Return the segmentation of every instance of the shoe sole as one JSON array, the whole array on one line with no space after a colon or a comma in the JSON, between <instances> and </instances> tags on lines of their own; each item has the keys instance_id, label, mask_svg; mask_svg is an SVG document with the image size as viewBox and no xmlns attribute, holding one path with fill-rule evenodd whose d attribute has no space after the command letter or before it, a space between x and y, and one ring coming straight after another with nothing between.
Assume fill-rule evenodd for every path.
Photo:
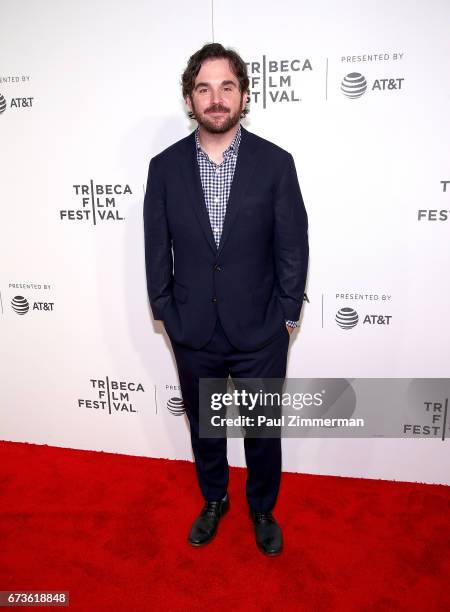
<instances>
[{"instance_id":1,"label":"shoe sole","mask_svg":"<svg viewBox=\"0 0 450 612\"><path fill-rule=\"evenodd\" d=\"M266 551L261 547L257 544L257 548L266 556L272 557L279 556L283 551L283 549L278 550L280 551L272 552L268 552Z\"/></svg>"},{"instance_id":2,"label":"shoe sole","mask_svg":"<svg viewBox=\"0 0 450 612\"><path fill-rule=\"evenodd\" d=\"M206 545L210 543L215 537L217 533L217 529L216 532L207 540L203 542L199 543L191 542L189 539L188 542L189 544L194 547L201 547Z\"/></svg>"}]
</instances>

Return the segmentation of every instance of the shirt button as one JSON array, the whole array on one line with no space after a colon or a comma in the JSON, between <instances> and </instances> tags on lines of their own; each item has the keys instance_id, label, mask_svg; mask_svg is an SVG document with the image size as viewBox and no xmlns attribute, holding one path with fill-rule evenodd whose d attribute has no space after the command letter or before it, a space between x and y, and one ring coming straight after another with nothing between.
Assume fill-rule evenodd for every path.
<instances>
[{"instance_id":1,"label":"shirt button","mask_svg":"<svg viewBox=\"0 0 450 612\"><path fill-rule=\"evenodd\" d=\"M213 303L217 302L217 298L216 297L212 297L212 302L215 302Z\"/></svg>"},{"instance_id":2,"label":"shirt button","mask_svg":"<svg viewBox=\"0 0 450 612\"><path fill-rule=\"evenodd\" d=\"M217 197L215 197L214 201L217 203L219 200L219 198Z\"/></svg>"}]
</instances>

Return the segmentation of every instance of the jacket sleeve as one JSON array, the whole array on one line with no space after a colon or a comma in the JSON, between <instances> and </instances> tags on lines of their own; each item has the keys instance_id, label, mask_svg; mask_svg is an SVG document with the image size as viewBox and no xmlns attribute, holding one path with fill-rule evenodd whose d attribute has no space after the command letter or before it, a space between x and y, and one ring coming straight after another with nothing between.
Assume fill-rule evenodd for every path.
<instances>
[{"instance_id":1,"label":"jacket sleeve","mask_svg":"<svg viewBox=\"0 0 450 612\"><path fill-rule=\"evenodd\" d=\"M172 300L173 268L172 242L167 221L165 201L165 189L154 158L150 160L143 210L144 225L145 259L148 296L155 321L163 319L163 312L166 305Z\"/></svg>"},{"instance_id":2,"label":"jacket sleeve","mask_svg":"<svg viewBox=\"0 0 450 612\"><path fill-rule=\"evenodd\" d=\"M293 156L289 153L283 168L274 198L275 225L274 230L274 252L279 298L283 311L286 320L298 321L303 302L306 281L309 256L308 229L308 219L298 180Z\"/></svg>"}]
</instances>

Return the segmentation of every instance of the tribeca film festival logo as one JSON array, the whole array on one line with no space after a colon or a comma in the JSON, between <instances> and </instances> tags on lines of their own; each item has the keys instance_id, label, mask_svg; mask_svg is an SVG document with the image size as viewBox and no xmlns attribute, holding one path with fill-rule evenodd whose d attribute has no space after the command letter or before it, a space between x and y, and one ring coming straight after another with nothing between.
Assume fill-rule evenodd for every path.
<instances>
[{"instance_id":1,"label":"tribeca film festival logo","mask_svg":"<svg viewBox=\"0 0 450 612\"><path fill-rule=\"evenodd\" d=\"M31 108L33 105L34 97L24 97L22 96L9 98L9 103L3 92L0 91L0 114L4 113L7 108L16 109ZM12 83L26 83L30 81L30 75L22 75L20 76L0 76L0 85Z\"/></svg>"},{"instance_id":2,"label":"tribeca film festival logo","mask_svg":"<svg viewBox=\"0 0 450 612\"><path fill-rule=\"evenodd\" d=\"M376 325L390 326L392 319L392 315L386 314L382 314L370 311L360 316L356 309L348 306L343 306L336 312L335 319L336 324L342 329L347 330L352 329L357 326L362 318L362 325L378 326ZM386 294L351 293L335 293L335 299L349 301L389 302L393 296Z\"/></svg>"},{"instance_id":3,"label":"tribeca film festival logo","mask_svg":"<svg viewBox=\"0 0 450 612\"><path fill-rule=\"evenodd\" d=\"M15 295L11 298L11 308L17 315L21 316L25 315L30 311L50 312L54 310L54 304L56 303L50 301L36 300L26 297L20 293ZM46 290L50 290L51 286L49 284L29 283L9 283L8 288L14 290L22 290L24 289L37 291Z\"/></svg>"},{"instance_id":4,"label":"tribeca film festival logo","mask_svg":"<svg viewBox=\"0 0 450 612\"><path fill-rule=\"evenodd\" d=\"M447 221L450 216L450 210L441 208L442 209L419 209L417 212L417 221L432 221L430 222L439 221ZM450 193L450 180L441 180L440 183L442 186L442 193Z\"/></svg>"},{"instance_id":5,"label":"tribeca film festival logo","mask_svg":"<svg viewBox=\"0 0 450 612\"><path fill-rule=\"evenodd\" d=\"M107 376L103 379L90 379L90 384L93 390L96 395L95 399L87 399L79 398L77 401L79 407L101 411L110 414L121 412L130 413L137 413L134 403L135 394L145 392L143 385L140 383L112 380Z\"/></svg>"},{"instance_id":6,"label":"tribeca film festival logo","mask_svg":"<svg viewBox=\"0 0 450 612\"><path fill-rule=\"evenodd\" d=\"M429 437L440 438L443 442L446 438L447 419L448 409L448 397L441 401L422 401L422 413L420 416L425 418L428 422L424 423L415 422L415 423L408 422L403 424L403 433L412 437L416 436L421 437Z\"/></svg>"},{"instance_id":7,"label":"tribeca film festival logo","mask_svg":"<svg viewBox=\"0 0 450 612\"><path fill-rule=\"evenodd\" d=\"M76 184L72 186L74 191L75 196L78 200L80 207L79 209L60 209L60 221L87 221L92 222L95 226L98 222L109 221L122 221L126 218L122 217L117 207L117 196L121 196L132 195L132 190L128 184L123 185L119 184L96 184L91 179L88 184Z\"/></svg>"},{"instance_id":8,"label":"tribeca film festival logo","mask_svg":"<svg viewBox=\"0 0 450 612\"><path fill-rule=\"evenodd\" d=\"M302 59L297 58L285 59L269 59L264 53L260 60L254 60L246 63L248 68L250 96L251 100L256 104L261 105L265 109L269 103L285 103L300 102L299 82L303 73L310 73L313 69L310 60L306 58Z\"/></svg>"},{"instance_id":9,"label":"tribeca film festival logo","mask_svg":"<svg viewBox=\"0 0 450 612\"><path fill-rule=\"evenodd\" d=\"M343 95L350 99L357 99L363 96L368 90L375 92L388 92L399 91L403 89L404 77L380 76L370 80L363 74L359 71L354 70L346 74L341 81L340 88ZM378 53L361 55L345 56L341 56L341 63L350 64L359 63L395 62L403 59L404 52L392 53L386 53Z\"/></svg>"}]
</instances>

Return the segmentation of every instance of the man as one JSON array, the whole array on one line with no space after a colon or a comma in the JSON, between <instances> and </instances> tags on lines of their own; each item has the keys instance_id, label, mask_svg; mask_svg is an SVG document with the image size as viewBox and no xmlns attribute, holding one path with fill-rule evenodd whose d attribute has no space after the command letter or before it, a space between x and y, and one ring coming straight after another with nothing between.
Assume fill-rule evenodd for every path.
<instances>
[{"instance_id":1,"label":"man","mask_svg":"<svg viewBox=\"0 0 450 612\"><path fill-rule=\"evenodd\" d=\"M199 378L285 378L290 334L297 324L302 306L308 265L308 222L292 155L276 145L246 130L239 122L248 112L249 84L246 65L236 52L215 43L205 45L190 58L182 79L183 95L191 117L199 123L195 130L151 159L144 205L145 251L148 293L154 320L163 320L174 351L184 404L189 423L197 476L205 502L189 533L188 542L195 547L208 543L216 533L220 518L229 510L227 447L226 437L208 438L199 435ZM247 472L246 494L258 548L266 555L279 555L283 546L282 532L272 513L279 490L281 474L281 441L279 436L270 438L244 437Z\"/></svg>"}]
</instances>

